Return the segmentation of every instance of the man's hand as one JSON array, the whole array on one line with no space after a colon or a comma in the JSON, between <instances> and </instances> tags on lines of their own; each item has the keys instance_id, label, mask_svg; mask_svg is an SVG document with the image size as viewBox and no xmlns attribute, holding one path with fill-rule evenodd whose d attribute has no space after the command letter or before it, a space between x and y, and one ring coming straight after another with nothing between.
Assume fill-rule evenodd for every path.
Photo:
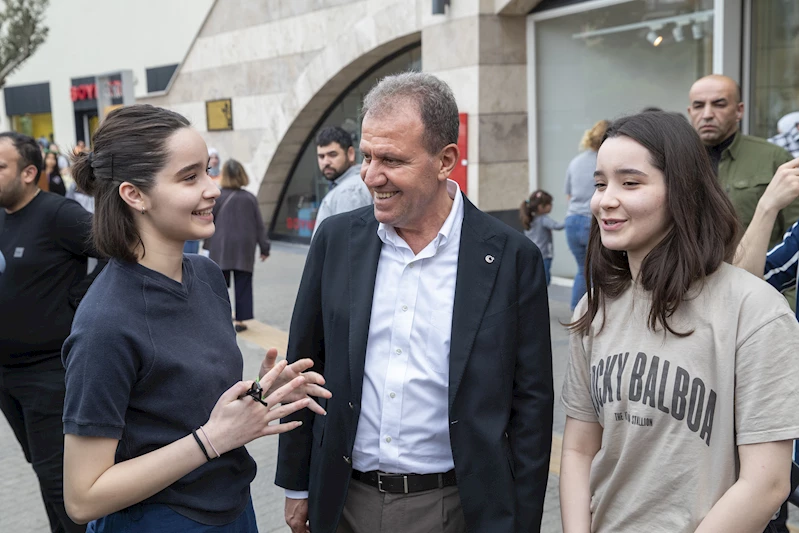
<instances>
[{"instance_id":1,"label":"man's hand","mask_svg":"<svg viewBox=\"0 0 799 533\"><path fill-rule=\"evenodd\" d=\"M285 397L285 402L293 402L308 397L319 397L328 399L332 397L332 393L323 387L325 381L323 376L315 372L307 372L313 365L313 361L307 358L298 360L285 368L269 390L264 392L264 397L270 394L276 389L289 382L301 375L305 378L305 384L297 388ZM259 370L259 378L262 377L274 367L278 354L277 348L269 348ZM315 401L311 401L308 408L315 413L326 416L326 411Z\"/></svg>"},{"instance_id":2,"label":"man's hand","mask_svg":"<svg viewBox=\"0 0 799 533\"><path fill-rule=\"evenodd\" d=\"M762 208L767 210L778 211L782 210L795 200L799 195L799 157L780 166L769 184L759 202Z\"/></svg>"},{"instance_id":3,"label":"man's hand","mask_svg":"<svg viewBox=\"0 0 799 533\"><path fill-rule=\"evenodd\" d=\"M310 528L308 522L308 499L296 499L286 498L285 507L285 519L287 524L291 529L292 533L310 533Z\"/></svg>"},{"instance_id":4,"label":"man's hand","mask_svg":"<svg viewBox=\"0 0 799 533\"><path fill-rule=\"evenodd\" d=\"M264 262L269 256L266 254L260 254L260 258L261 262Z\"/></svg>"}]
</instances>

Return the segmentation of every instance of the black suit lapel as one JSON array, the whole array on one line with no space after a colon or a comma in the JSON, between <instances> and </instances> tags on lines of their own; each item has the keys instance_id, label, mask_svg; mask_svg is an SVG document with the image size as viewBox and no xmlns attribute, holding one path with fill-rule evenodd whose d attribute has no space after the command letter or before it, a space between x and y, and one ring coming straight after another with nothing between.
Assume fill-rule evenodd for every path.
<instances>
[{"instance_id":1,"label":"black suit lapel","mask_svg":"<svg viewBox=\"0 0 799 533\"><path fill-rule=\"evenodd\" d=\"M348 246L349 267L348 278L350 299L349 304L350 313L349 328L349 361L352 399L359 403L362 390L366 350L378 261L383 243L377 235L378 224L372 212L361 216L352 216Z\"/></svg>"},{"instance_id":2,"label":"black suit lapel","mask_svg":"<svg viewBox=\"0 0 799 533\"><path fill-rule=\"evenodd\" d=\"M449 404L451 408L472 350L472 346L494 286L505 243L504 237L494 233L479 219L483 214L464 197L464 218L461 235L452 322L450 353Z\"/></svg>"}]
</instances>

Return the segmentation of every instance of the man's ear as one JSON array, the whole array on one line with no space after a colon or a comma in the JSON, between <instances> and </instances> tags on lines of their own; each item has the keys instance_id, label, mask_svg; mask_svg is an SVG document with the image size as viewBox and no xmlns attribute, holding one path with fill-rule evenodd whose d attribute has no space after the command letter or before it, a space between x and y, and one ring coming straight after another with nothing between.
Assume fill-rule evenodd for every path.
<instances>
[{"instance_id":1,"label":"man's ear","mask_svg":"<svg viewBox=\"0 0 799 533\"><path fill-rule=\"evenodd\" d=\"M119 187L119 195L127 204L137 211L142 211L143 207L145 210L149 207L145 203L144 197L138 187L128 182L122 182Z\"/></svg>"},{"instance_id":2,"label":"man's ear","mask_svg":"<svg viewBox=\"0 0 799 533\"><path fill-rule=\"evenodd\" d=\"M40 173L34 165L27 165L20 173L22 180L25 185L29 185L37 183L39 179Z\"/></svg>"},{"instance_id":3,"label":"man's ear","mask_svg":"<svg viewBox=\"0 0 799 533\"><path fill-rule=\"evenodd\" d=\"M439 180L447 180L460 159L459 147L453 143L443 148L439 155L440 170L439 171Z\"/></svg>"},{"instance_id":4,"label":"man's ear","mask_svg":"<svg viewBox=\"0 0 799 533\"><path fill-rule=\"evenodd\" d=\"M744 103L740 101L737 105L736 113L737 115L737 119L739 122L743 119L744 109Z\"/></svg>"},{"instance_id":5,"label":"man's ear","mask_svg":"<svg viewBox=\"0 0 799 533\"><path fill-rule=\"evenodd\" d=\"M351 145L347 150L347 159L350 164L354 164L355 160L355 148Z\"/></svg>"}]
</instances>

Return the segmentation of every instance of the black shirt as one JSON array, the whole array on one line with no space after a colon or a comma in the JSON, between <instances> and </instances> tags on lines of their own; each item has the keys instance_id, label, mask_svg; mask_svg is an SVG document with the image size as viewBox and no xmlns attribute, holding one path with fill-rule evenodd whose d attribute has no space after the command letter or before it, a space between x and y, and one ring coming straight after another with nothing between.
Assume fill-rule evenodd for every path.
<instances>
[{"instance_id":1,"label":"black shirt","mask_svg":"<svg viewBox=\"0 0 799 533\"><path fill-rule=\"evenodd\" d=\"M81 303L75 318L72 331L63 348L63 358L66 369L66 393L63 422L65 434L111 438L120 440L115 459L117 463L146 454L182 438L207 422L213 408L221 394L242 378L243 362L231 320L231 309L222 272L212 261L200 255L184 255L182 284L139 264L111 260L94 282ZM208 525L221 525L236 520L249 501L249 485L256 473L255 463L243 446L204 464L144 502L165 504L186 517Z\"/></svg>"},{"instance_id":2,"label":"black shirt","mask_svg":"<svg viewBox=\"0 0 799 533\"><path fill-rule=\"evenodd\" d=\"M74 312L70 299L72 293L86 276L88 256L93 255L90 243L91 215L74 201L48 192L40 192L30 203L15 213L9 214L0 208L0 250L6 265L0 276L0 365L32 363L60 355L61 346L69 334Z\"/></svg>"},{"instance_id":3,"label":"black shirt","mask_svg":"<svg viewBox=\"0 0 799 533\"><path fill-rule=\"evenodd\" d=\"M710 147L706 147L708 154L710 157L713 168L716 175L718 175L719 166L724 150L728 148L732 143L736 137L737 133L733 133L729 138L725 140L721 143L715 146Z\"/></svg>"},{"instance_id":4,"label":"black shirt","mask_svg":"<svg viewBox=\"0 0 799 533\"><path fill-rule=\"evenodd\" d=\"M58 195L65 196L66 192L66 187L62 177L59 173L54 172L49 174L48 178L49 186L49 191Z\"/></svg>"}]
</instances>

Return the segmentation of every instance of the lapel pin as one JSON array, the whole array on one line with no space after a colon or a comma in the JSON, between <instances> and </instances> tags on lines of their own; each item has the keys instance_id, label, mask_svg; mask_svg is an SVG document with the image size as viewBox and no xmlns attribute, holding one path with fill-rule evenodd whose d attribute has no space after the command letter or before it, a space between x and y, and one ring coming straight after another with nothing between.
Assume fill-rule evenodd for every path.
<instances>
[{"instance_id":1,"label":"lapel pin","mask_svg":"<svg viewBox=\"0 0 799 533\"><path fill-rule=\"evenodd\" d=\"M491 255L486 255L485 257L485 261L490 264L494 262L495 258Z\"/></svg>"}]
</instances>

